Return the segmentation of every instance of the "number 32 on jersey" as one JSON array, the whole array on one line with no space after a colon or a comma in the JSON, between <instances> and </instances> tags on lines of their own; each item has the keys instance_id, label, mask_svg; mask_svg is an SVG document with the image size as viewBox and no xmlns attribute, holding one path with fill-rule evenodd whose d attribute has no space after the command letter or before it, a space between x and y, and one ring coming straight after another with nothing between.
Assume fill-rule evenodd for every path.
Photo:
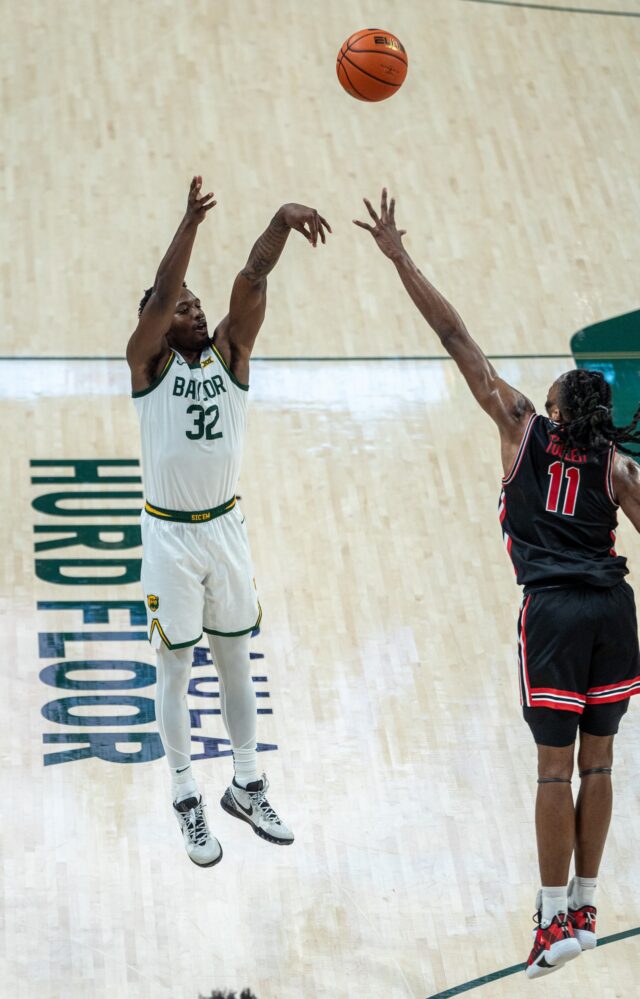
<instances>
[{"instance_id":1,"label":"number 32 on jersey","mask_svg":"<svg viewBox=\"0 0 640 999\"><path fill-rule=\"evenodd\" d=\"M206 408L198 404L193 404L186 409L187 414L193 414L193 429L185 431L187 437L192 440L199 440L204 437L207 441L222 438L222 431L214 432L214 429L219 419L219 407L215 404ZM205 418L212 417L209 421L205 423Z\"/></svg>"}]
</instances>

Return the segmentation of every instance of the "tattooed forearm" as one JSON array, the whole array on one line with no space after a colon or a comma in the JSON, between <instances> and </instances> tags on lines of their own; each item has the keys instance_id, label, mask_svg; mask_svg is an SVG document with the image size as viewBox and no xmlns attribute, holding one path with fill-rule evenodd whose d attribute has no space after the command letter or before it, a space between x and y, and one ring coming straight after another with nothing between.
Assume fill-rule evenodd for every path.
<instances>
[{"instance_id":1,"label":"tattooed forearm","mask_svg":"<svg viewBox=\"0 0 640 999\"><path fill-rule=\"evenodd\" d=\"M287 240L290 230L278 211L266 230L258 239L251 250L247 263L241 272L244 277L252 283L263 281L277 263Z\"/></svg>"}]
</instances>

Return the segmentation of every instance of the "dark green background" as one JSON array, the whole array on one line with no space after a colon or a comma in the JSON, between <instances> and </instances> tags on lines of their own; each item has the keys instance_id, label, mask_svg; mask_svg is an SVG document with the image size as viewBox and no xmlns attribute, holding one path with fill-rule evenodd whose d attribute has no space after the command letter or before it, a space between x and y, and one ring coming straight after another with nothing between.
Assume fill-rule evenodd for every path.
<instances>
[{"instance_id":1,"label":"dark green background","mask_svg":"<svg viewBox=\"0 0 640 999\"><path fill-rule=\"evenodd\" d=\"M575 333L571 339L571 348L577 367L601 371L611 386L613 398L613 417L615 425L622 426L630 422L640 402L640 309L632 312L597 323ZM636 450L640 461L640 446Z\"/></svg>"}]
</instances>

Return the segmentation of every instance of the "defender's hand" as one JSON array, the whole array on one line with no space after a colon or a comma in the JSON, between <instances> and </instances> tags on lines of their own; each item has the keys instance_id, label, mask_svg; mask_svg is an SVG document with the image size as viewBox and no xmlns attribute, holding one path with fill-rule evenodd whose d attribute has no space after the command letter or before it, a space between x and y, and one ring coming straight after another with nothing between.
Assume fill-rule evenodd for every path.
<instances>
[{"instance_id":1,"label":"defender's hand","mask_svg":"<svg viewBox=\"0 0 640 999\"><path fill-rule=\"evenodd\" d=\"M404 252L401 237L406 234L406 230L397 230L395 220L395 198L391 199L389 206L387 204L387 188L382 189L380 216L379 218L368 199L364 198L364 203L375 225L371 225L364 222L353 220L354 224L370 232L373 236L382 252L391 259L398 259Z\"/></svg>"},{"instance_id":2,"label":"defender's hand","mask_svg":"<svg viewBox=\"0 0 640 999\"><path fill-rule=\"evenodd\" d=\"M325 228L330 234L332 231L330 225L315 209L299 204L291 203L282 206L279 213L283 221L289 228L298 231L315 247L319 236L323 245L326 241Z\"/></svg>"},{"instance_id":3,"label":"defender's hand","mask_svg":"<svg viewBox=\"0 0 640 999\"><path fill-rule=\"evenodd\" d=\"M202 176L194 176L190 186L186 213L186 217L191 221L200 224L206 217L209 210L218 203L213 199L214 195L212 191L204 196L200 194L202 183Z\"/></svg>"}]
</instances>

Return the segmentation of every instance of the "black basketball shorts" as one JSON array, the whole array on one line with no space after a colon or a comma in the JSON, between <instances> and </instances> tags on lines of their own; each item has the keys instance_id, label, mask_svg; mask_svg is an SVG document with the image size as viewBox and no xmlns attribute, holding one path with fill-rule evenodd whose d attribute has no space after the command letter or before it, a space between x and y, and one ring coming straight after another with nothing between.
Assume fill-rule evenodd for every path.
<instances>
[{"instance_id":1,"label":"black basketball shorts","mask_svg":"<svg viewBox=\"0 0 640 999\"><path fill-rule=\"evenodd\" d=\"M632 695L640 692L640 656L634 594L630 586L623 581L610 588L585 587L540 589L525 595L518 620L518 653L520 692L524 716L538 744L562 747L574 743L578 729L591 735L606 736L615 734Z\"/></svg>"}]
</instances>

